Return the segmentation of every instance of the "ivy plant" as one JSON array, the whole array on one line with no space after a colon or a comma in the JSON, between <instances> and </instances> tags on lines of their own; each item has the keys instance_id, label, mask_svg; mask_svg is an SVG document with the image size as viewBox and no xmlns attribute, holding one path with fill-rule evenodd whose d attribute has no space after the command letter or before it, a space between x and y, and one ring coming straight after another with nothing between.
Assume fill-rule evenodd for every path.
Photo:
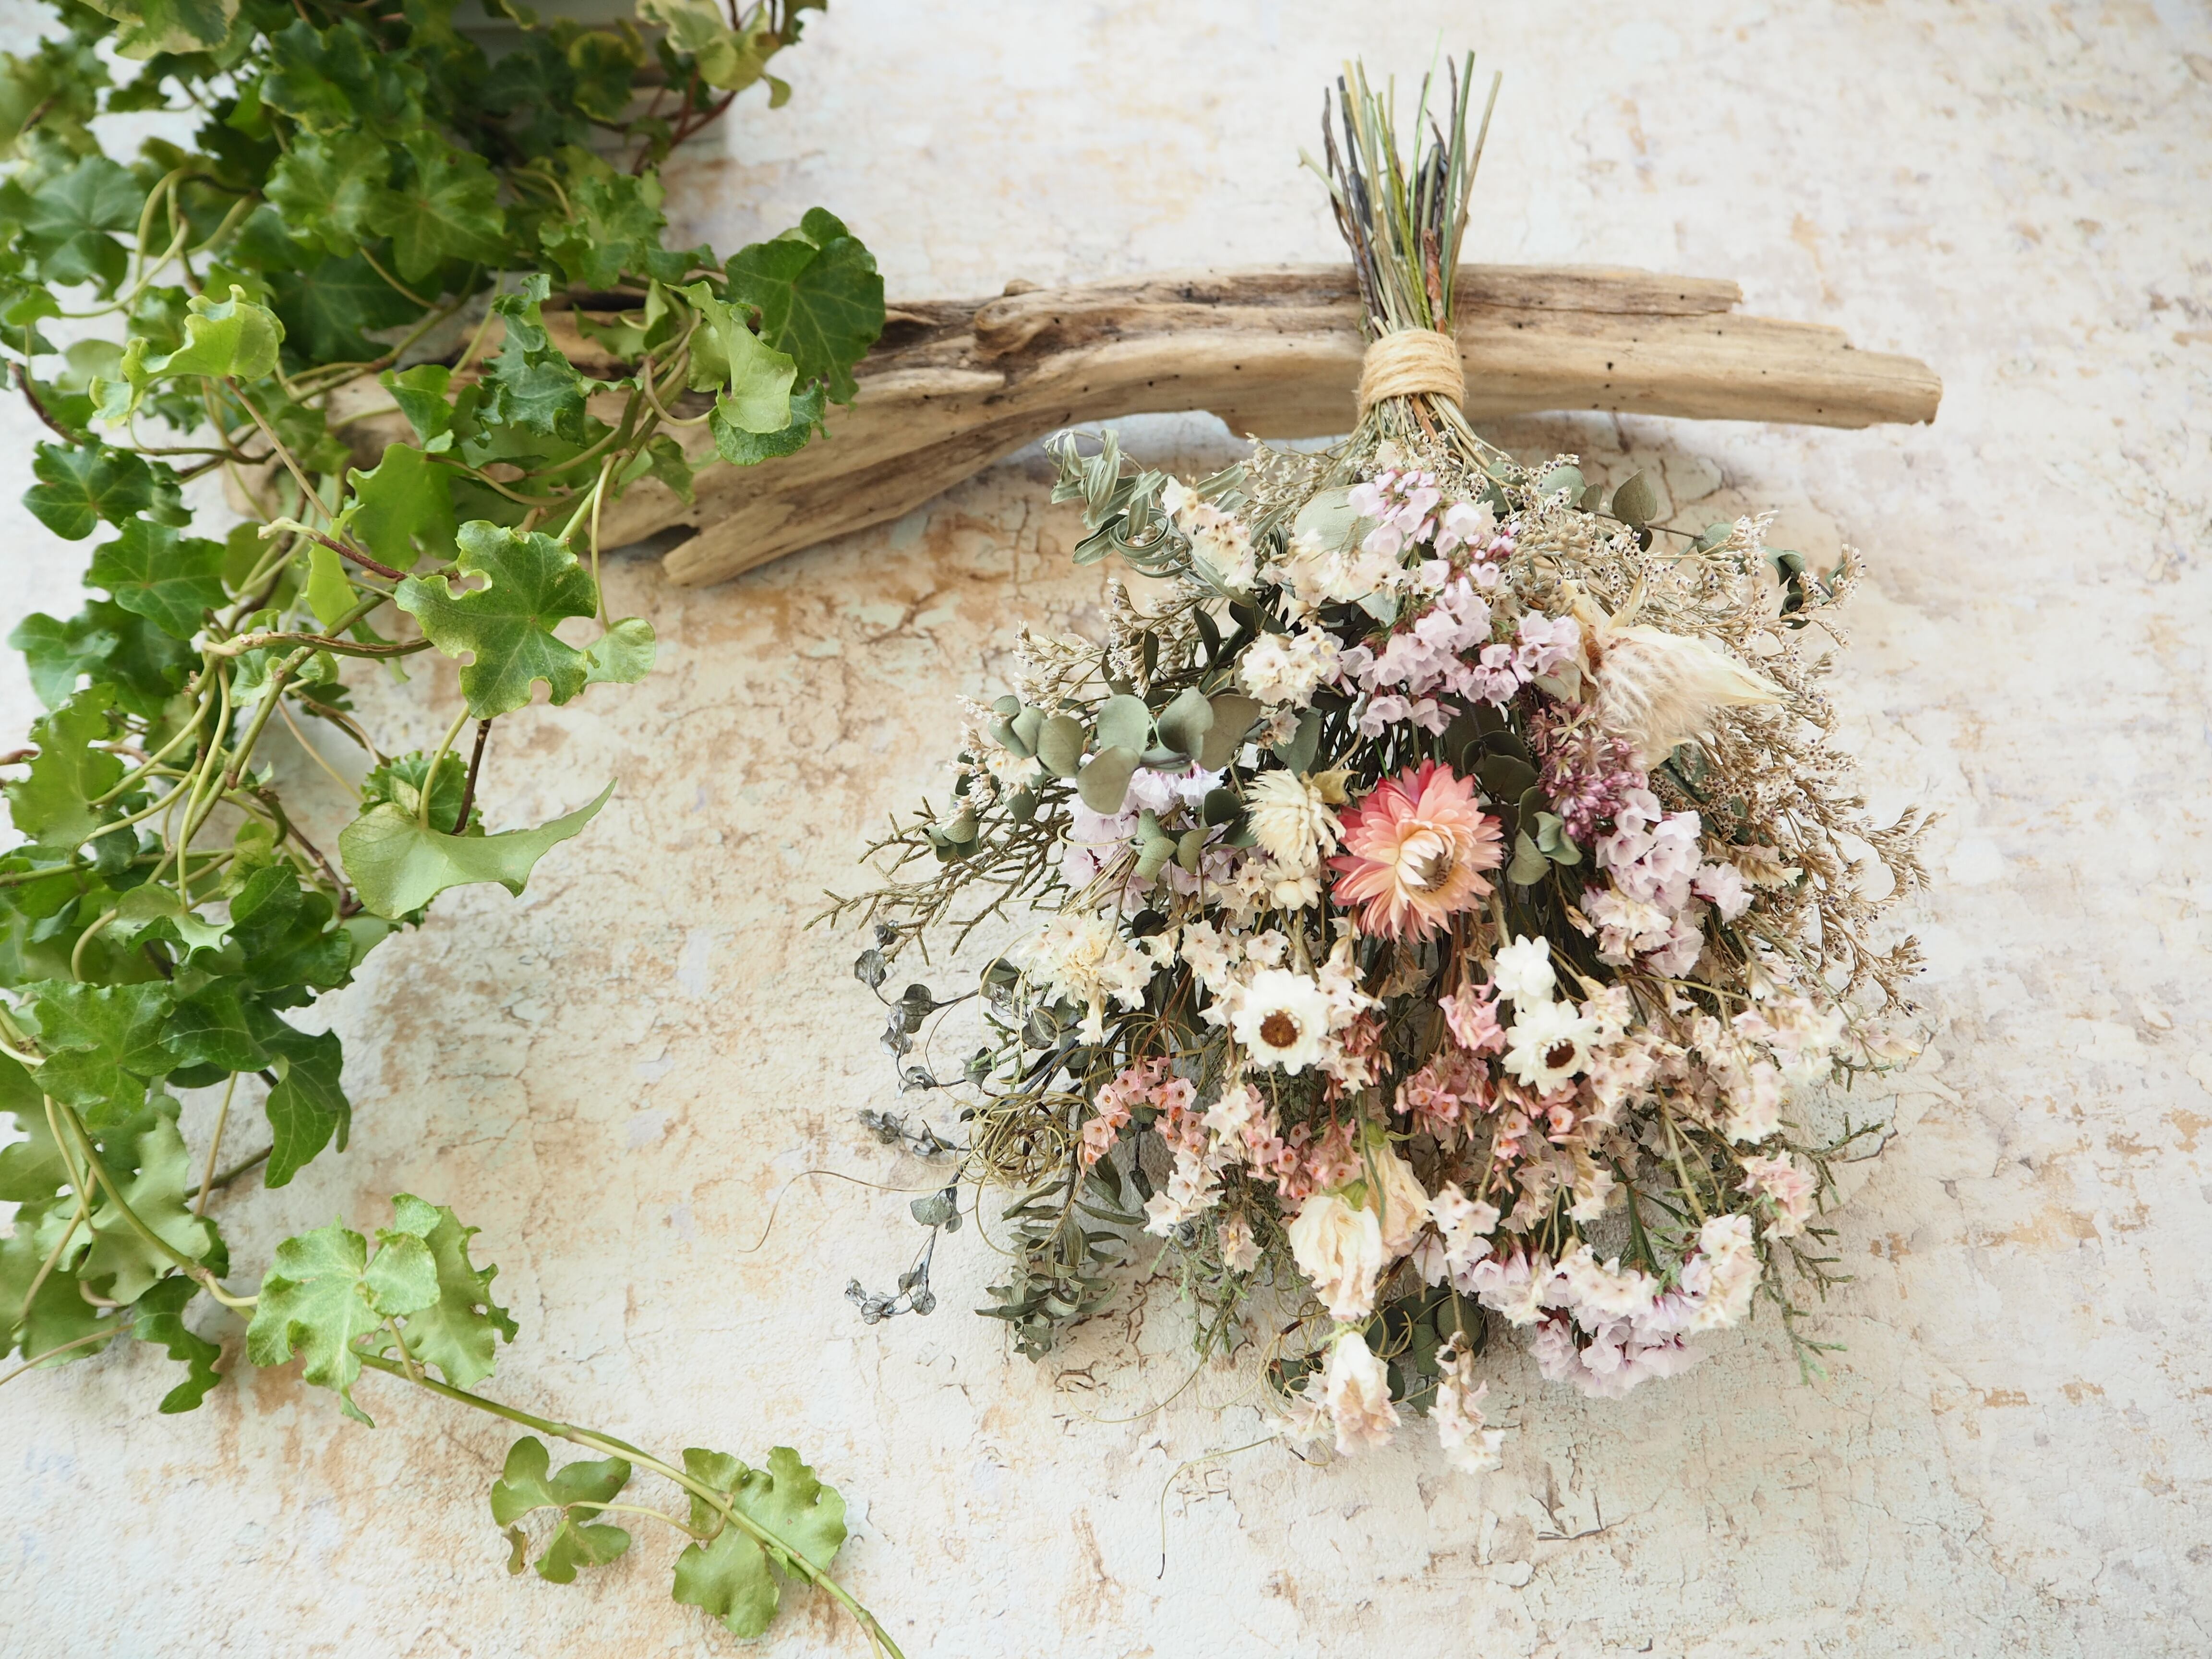
<instances>
[{"instance_id":1,"label":"ivy plant","mask_svg":"<svg viewBox=\"0 0 2212 1659\"><path fill-rule=\"evenodd\" d=\"M336 1223L280 1243L256 1290L240 1290L217 1212L249 1175L274 1188L346 1145L353 1125L341 1039L299 1017L451 887L495 882L519 894L539 862L609 804L614 781L549 823L491 827L493 726L539 696L556 705L651 671L651 626L609 615L598 574L607 506L647 480L687 496L700 465L753 465L817 441L883 322L882 287L868 251L827 210L732 257L668 244L659 166L755 82L778 105L790 88L768 70L820 0L641 0L636 19L591 27L486 0L506 44L489 57L446 0L60 0L46 38L0 60L0 371L43 427L25 505L52 538L78 545L89 596L74 617L31 616L10 636L46 712L3 758L15 845L0 855L0 1103L17 1133L0 1152L0 1199L16 1206L0 1253L0 1316L22 1371L74 1363L131 1338L177 1362L157 1409L189 1412L224 1381L210 1328L245 1314L244 1361L289 1363L366 1423L355 1387L371 1370L526 1427L490 1496L515 1564L558 1583L628 1549L613 1515L657 1516L686 1537L672 1591L747 1637L765 1629L786 1579L821 1586L891 1644L828 1571L844 1535L842 1501L787 1448L758 1468L696 1448L672 1462L475 1393L514 1328L453 1213L403 1194L373 1239ZM349 687L433 651L463 665L444 739L428 751L389 752L362 721ZM328 846L302 830L262 746L277 727L362 751L358 812ZM163 109L198 116L193 139L109 154L112 116ZM672 1484L689 1510L670 1514L619 1499L641 1473ZM243 522L210 522L185 487L219 474ZM186 1142L179 1094L218 1091L210 1130ZM545 1441L568 1441L597 1460L552 1469ZM380 416L399 441L369 443Z\"/></svg>"}]
</instances>

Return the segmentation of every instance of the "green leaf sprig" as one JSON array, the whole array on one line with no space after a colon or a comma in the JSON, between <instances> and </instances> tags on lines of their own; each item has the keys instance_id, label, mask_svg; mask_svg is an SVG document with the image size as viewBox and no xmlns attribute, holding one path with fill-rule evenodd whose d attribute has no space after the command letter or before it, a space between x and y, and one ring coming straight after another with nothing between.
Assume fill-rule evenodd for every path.
<instances>
[{"instance_id":1,"label":"green leaf sprig","mask_svg":"<svg viewBox=\"0 0 2212 1659\"><path fill-rule=\"evenodd\" d=\"M643 619L610 617L599 578L606 509L645 483L689 496L700 466L754 464L810 442L883 324L882 286L867 249L827 211L730 258L666 243L659 165L756 82L779 105L790 89L767 69L819 0L761 0L728 14L703 0L643 0L637 24L518 23L494 53L457 25L457 0L59 0L49 37L0 60L0 374L45 426L26 506L61 541L88 544L86 603L74 617L30 616L11 635L46 712L0 761L0 790L20 842L0 853L0 1105L20 1137L0 1151L0 1198L18 1206L0 1251L0 1310L18 1375L100 1353L129 1334L182 1365L158 1409L189 1412L222 1382L221 1344L198 1327L247 1314L246 1361L294 1362L364 1423L354 1387L370 1369L605 1455L554 1474L537 1438L520 1442L494 1504L504 1528L558 1510L538 1570L557 1583L628 1547L605 1512L641 1470L689 1494L672 1592L747 1636L766 1628L785 1578L822 1586L896 1649L826 1571L843 1536L841 1503L786 1449L757 1470L708 1451L672 1462L473 1395L514 1329L452 1212L404 1195L373 1241L336 1224L284 1242L257 1294L234 1293L218 1206L247 1174L278 1188L350 1135L342 1040L297 1018L449 888L495 881L514 893L610 801L616 785L550 823L493 830L485 822L492 727L544 693L553 704L650 672L656 641ZM434 650L459 662L459 703L434 750L388 753L354 710L347 681ZM315 729L361 752L356 817L320 846L288 806L263 740ZM148 140L128 159L106 153L111 116L198 109L191 144ZM246 521L213 526L185 507L185 484L219 474ZM205 1142L186 1144L179 1093L222 1091ZM241 1158L257 1095L266 1140Z\"/></svg>"}]
</instances>

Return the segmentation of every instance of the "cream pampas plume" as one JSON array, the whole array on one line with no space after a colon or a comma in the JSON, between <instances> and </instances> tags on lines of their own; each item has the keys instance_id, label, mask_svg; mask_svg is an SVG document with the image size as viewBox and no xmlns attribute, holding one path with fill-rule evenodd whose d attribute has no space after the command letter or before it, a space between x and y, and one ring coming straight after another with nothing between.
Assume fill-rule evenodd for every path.
<instances>
[{"instance_id":1,"label":"cream pampas plume","mask_svg":"<svg viewBox=\"0 0 2212 1659\"><path fill-rule=\"evenodd\" d=\"M1635 612L1634 597L1617 617L1608 617L1583 595L1576 595L1572 608L1584 631L1585 654L1596 693L1595 706L1601 727L1629 742L1635 767L1649 770L1680 744L1708 732L1714 715L1722 708L1778 703L1785 696L1780 686L1699 638L1619 620Z\"/></svg>"}]
</instances>

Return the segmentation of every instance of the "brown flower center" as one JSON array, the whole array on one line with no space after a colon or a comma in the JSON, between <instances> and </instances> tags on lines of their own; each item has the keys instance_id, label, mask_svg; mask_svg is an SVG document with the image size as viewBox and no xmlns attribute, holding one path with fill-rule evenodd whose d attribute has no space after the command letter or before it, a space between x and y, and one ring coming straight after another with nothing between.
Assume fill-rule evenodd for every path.
<instances>
[{"instance_id":1,"label":"brown flower center","mask_svg":"<svg viewBox=\"0 0 2212 1659\"><path fill-rule=\"evenodd\" d=\"M1577 1052L1576 1046L1571 1042L1562 1040L1551 1046L1543 1055L1544 1064L1549 1069L1560 1069L1567 1066L1573 1060Z\"/></svg>"},{"instance_id":2,"label":"brown flower center","mask_svg":"<svg viewBox=\"0 0 2212 1659\"><path fill-rule=\"evenodd\" d=\"M1295 1044L1300 1036L1300 1029L1295 1019L1285 1011L1277 1010L1269 1013L1260 1024L1260 1036L1266 1043L1275 1048L1287 1048Z\"/></svg>"}]
</instances>

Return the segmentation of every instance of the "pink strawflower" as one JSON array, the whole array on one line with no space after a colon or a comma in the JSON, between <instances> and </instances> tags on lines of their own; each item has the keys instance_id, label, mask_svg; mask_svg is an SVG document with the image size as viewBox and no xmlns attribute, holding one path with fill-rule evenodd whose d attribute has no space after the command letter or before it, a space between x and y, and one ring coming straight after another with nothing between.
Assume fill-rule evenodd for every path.
<instances>
[{"instance_id":1,"label":"pink strawflower","mask_svg":"<svg viewBox=\"0 0 2212 1659\"><path fill-rule=\"evenodd\" d=\"M1432 760L1381 784L1341 816L1343 854L1328 860L1339 875L1331 896L1341 907L1358 909L1358 927L1368 934L1427 939L1455 913L1469 908L1492 890L1483 873L1501 863L1499 823L1474 803L1474 784Z\"/></svg>"}]
</instances>

